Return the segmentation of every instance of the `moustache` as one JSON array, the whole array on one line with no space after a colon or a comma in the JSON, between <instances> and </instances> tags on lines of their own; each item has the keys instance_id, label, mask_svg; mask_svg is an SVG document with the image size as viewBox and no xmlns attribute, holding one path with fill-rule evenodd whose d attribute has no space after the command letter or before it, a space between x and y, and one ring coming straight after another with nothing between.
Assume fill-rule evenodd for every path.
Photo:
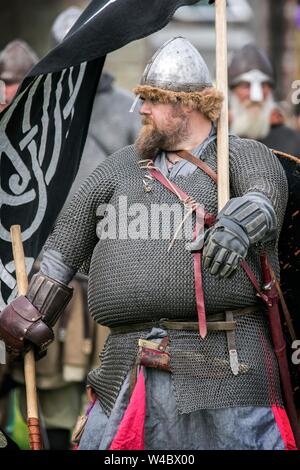
<instances>
[{"instance_id":1,"label":"moustache","mask_svg":"<svg viewBox=\"0 0 300 470\"><path fill-rule=\"evenodd\" d=\"M142 115L142 120L141 118L142 125L152 125L154 124L152 118L148 116Z\"/></svg>"},{"instance_id":2,"label":"moustache","mask_svg":"<svg viewBox=\"0 0 300 470\"><path fill-rule=\"evenodd\" d=\"M248 100L243 103L243 107L246 109L261 109L263 106L263 102L256 102L254 101Z\"/></svg>"}]
</instances>

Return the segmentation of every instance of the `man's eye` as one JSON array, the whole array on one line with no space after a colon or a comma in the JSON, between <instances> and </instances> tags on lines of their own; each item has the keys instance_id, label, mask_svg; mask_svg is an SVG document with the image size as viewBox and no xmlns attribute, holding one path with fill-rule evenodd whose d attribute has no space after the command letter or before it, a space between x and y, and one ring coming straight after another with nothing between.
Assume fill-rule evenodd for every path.
<instances>
[{"instance_id":1,"label":"man's eye","mask_svg":"<svg viewBox=\"0 0 300 470\"><path fill-rule=\"evenodd\" d=\"M241 85L241 87L245 89L249 89L250 87L250 83L248 82L242 82Z\"/></svg>"}]
</instances>

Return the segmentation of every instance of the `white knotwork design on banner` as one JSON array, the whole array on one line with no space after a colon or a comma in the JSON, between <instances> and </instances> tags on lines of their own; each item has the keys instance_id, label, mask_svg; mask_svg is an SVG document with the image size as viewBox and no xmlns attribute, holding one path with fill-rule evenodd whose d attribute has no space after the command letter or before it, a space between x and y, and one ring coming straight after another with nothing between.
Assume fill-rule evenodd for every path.
<instances>
[{"instance_id":1,"label":"white knotwork design on banner","mask_svg":"<svg viewBox=\"0 0 300 470\"><path fill-rule=\"evenodd\" d=\"M68 129L74 115L74 105L84 78L87 63L83 62L77 68L71 67L62 71L58 81L54 79L51 73L36 77L33 82L16 97L2 118L0 126L0 159L9 159L13 170L4 190L2 181L0 181L0 242L11 242L9 227L5 228L1 210L2 206L8 206L13 211L15 206L21 206L24 211L28 210L28 204L35 200L35 212L31 217L29 226L21 227L23 242L28 241L39 228L43 221L47 206L47 189L56 171L63 141L67 137L62 133L64 123L68 120ZM0 310L5 304L1 291L4 283L12 291L8 301L15 297L16 293L14 271L14 263L13 259L4 265L0 260ZM26 95L26 101L24 107L24 112L19 131L21 135L18 142L11 142L8 137L7 128L18 104ZM31 121L33 97L38 88L43 90L43 96L40 107L41 117L37 124L32 125ZM26 258L26 267L28 274L34 262L34 258ZM49 107L50 102L56 105ZM51 136L48 134L51 129ZM24 159L24 154L28 160Z\"/></svg>"},{"instance_id":2,"label":"white knotwork design on banner","mask_svg":"<svg viewBox=\"0 0 300 470\"><path fill-rule=\"evenodd\" d=\"M7 303L10 303L17 295L17 288L15 276L12 274L15 274L15 266L14 261L11 261L4 266L0 259L0 264L1 282L3 282L11 289L11 293L7 300ZM26 272L29 273L31 270L34 262L34 258L25 257ZM6 305L6 301L5 303L0 290L0 312Z\"/></svg>"}]
</instances>

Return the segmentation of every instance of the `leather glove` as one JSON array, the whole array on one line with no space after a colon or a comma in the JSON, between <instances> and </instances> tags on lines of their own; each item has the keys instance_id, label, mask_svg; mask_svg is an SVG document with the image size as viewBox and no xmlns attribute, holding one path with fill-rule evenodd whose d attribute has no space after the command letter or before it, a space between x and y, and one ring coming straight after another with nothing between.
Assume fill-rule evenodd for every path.
<instances>
[{"instance_id":1,"label":"leather glove","mask_svg":"<svg viewBox=\"0 0 300 470\"><path fill-rule=\"evenodd\" d=\"M239 225L224 217L219 220L215 225L206 232L205 237L203 252L204 268L208 269L211 275L217 275L222 278L226 278L230 276L238 266L242 260L246 257L250 242L248 237L244 230Z\"/></svg>"},{"instance_id":2,"label":"leather glove","mask_svg":"<svg viewBox=\"0 0 300 470\"><path fill-rule=\"evenodd\" d=\"M41 358L45 355L45 351L48 346L53 340L54 336L52 328L42 321L42 315L25 296L20 296L9 304L0 314L0 337L5 343L8 352L15 356L19 356L27 351L34 346L37 358Z\"/></svg>"},{"instance_id":3,"label":"leather glove","mask_svg":"<svg viewBox=\"0 0 300 470\"><path fill-rule=\"evenodd\" d=\"M232 198L219 213L216 224L205 233L204 238L204 247L203 251L204 263L204 267L208 269L211 274L226 277L230 276L242 260L246 257L249 246L267 242L275 239L276 235L277 221L277 217L271 202L264 194L256 192L251 192L240 197ZM201 251L203 243L203 234L202 234L188 246L191 251Z\"/></svg>"}]
</instances>

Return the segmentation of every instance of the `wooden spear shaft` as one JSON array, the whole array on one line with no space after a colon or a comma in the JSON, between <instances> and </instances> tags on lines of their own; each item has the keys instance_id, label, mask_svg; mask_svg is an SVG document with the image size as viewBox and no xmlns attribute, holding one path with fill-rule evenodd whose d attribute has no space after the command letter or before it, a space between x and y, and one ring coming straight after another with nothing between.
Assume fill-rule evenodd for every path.
<instances>
[{"instance_id":1,"label":"wooden spear shaft","mask_svg":"<svg viewBox=\"0 0 300 470\"><path fill-rule=\"evenodd\" d=\"M223 93L224 97L221 113L218 123L217 134L217 150L218 196L218 212L222 209L230 197L229 172L229 149L228 126L228 79L227 56L227 29L226 0L215 0L216 49L216 88Z\"/></svg>"},{"instance_id":2,"label":"wooden spear shaft","mask_svg":"<svg viewBox=\"0 0 300 470\"><path fill-rule=\"evenodd\" d=\"M27 421L29 433L29 437L31 450L42 450L39 422L38 407L36 385L35 362L34 354L33 350L31 350L25 354L24 361L24 371L26 392L27 410ZM20 225L13 225L10 229L12 244L13 255L15 264L17 285L19 295L25 295L28 287L28 281L25 264L25 260L23 246L21 236L21 230Z\"/></svg>"}]
</instances>

